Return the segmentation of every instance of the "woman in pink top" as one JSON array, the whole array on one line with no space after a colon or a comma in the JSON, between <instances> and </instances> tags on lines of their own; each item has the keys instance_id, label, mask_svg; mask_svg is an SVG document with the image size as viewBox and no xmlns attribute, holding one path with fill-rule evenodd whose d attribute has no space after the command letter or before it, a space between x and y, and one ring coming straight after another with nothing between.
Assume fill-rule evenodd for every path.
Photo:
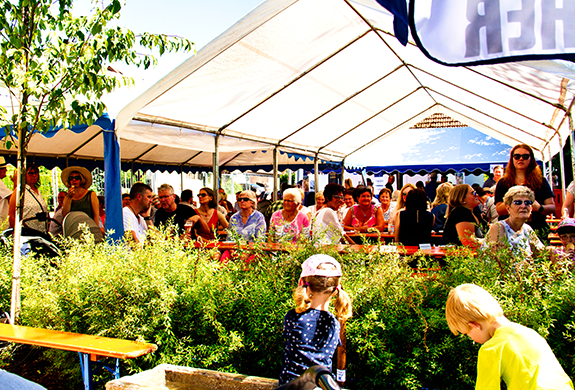
<instances>
[{"instance_id":1,"label":"woman in pink top","mask_svg":"<svg viewBox=\"0 0 575 390\"><path fill-rule=\"evenodd\" d=\"M302 234L307 238L309 235L310 222L307 215L298 211L298 208L301 202L301 193L295 188L291 188L284 191L283 196L283 209L279 210L272 214L270 222L270 229L273 234L269 236L274 238L277 241L283 238L296 242Z\"/></svg>"},{"instance_id":2,"label":"woman in pink top","mask_svg":"<svg viewBox=\"0 0 575 390\"><path fill-rule=\"evenodd\" d=\"M354 198L358 204L353 205L348 211L344 219L344 229L349 231L353 230L357 232L365 232L370 228L376 228L379 232L383 231L384 223L383 214L381 208L376 206L371 203L372 199L372 195L371 190L367 187L357 187L354 193Z\"/></svg>"}]
</instances>

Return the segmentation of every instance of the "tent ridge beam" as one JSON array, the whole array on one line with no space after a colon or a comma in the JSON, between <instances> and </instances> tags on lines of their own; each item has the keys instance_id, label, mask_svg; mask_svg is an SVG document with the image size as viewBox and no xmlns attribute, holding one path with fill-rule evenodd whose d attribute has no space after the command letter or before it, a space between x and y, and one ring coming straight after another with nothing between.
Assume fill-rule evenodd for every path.
<instances>
[{"instance_id":1,"label":"tent ridge beam","mask_svg":"<svg viewBox=\"0 0 575 390\"><path fill-rule=\"evenodd\" d=\"M325 58L318 62L314 64L308 69L302 72L282 87L272 93L261 101L218 129L218 133L220 133L228 127L254 110L278 94L297 82L310 73L338 54L346 49L353 44L358 41L371 31L366 31L360 35L338 49L334 52L330 54Z\"/></svg>"},{"instance_id":2,"label":"tent ridge beam","mask_svg":"<svg viewBox=\"0 0 575 390\"><path fill-rule=\"evenodd\" d=\"M148 153L152 150L156 148L159 145L155 144L133 159L132 158L131 162L135 162Z\"/></svg>"},{"instance_id":3,"label":"tent ridge beam","mask_svg":"<svg viewBox=\"0 0 575 390\"><path fill-rule=\"evenodd\" d=\"M183 166L187 164L196 157L202 153L201 151L195 154L190 158L180 164Z\"/></svg>"},{"instance_id":4,"label":"tent ridge beam","mask_svg":"<svg viewBox=\"0 0 575 390\"><path fill-rule=\"evenodd\" d=\"M403 67L403 64L394 69L370 84L354 93L350 95L340 102L310 121L299 128L280 140L279 142L282 142L291 137L305 128L323 117L336 109L354 98L367 90L394 73Z\"/></svg>"}]
</instances>

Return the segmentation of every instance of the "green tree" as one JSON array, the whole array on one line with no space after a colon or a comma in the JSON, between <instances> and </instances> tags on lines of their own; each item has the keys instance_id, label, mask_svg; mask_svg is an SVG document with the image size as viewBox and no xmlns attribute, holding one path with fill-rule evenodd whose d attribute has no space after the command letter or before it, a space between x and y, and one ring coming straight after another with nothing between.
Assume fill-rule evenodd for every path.
<instances>
[{"instance_id":1,"label":"green tree","mask_svg":"<svg viewBox=\"0 0 575 390\"><path fill-rule=\"evenodd\" d=\"M20 173L16 193L19 200L16 212L13 291L11 313L14 320L20 309L19 291L20 257L19 249L21 212L23 201L25 163L27 146L34 132L44 132L55 127L69 128L77 124L91 124L107 109L100 98L120 86L133 84L133 80L127 77L107 74L108 65L121 62L130 65L148 67L156 62L152 54L140 54L137 50L138 46L151 50L156 49L160 55L168 51L193 50L193 43L186 39L145 33L137 35L132 31L113 25L119 19L122 3L118 0L93 0L93 8L89 16L74 16L72 12L73 0L8 0L0 3L0 81L8 92L11 103L10 107L0 109L0 125L8 136L5 140L7 148L17 145L19 155L17 167Z\"/></svg>"}]
</instances>

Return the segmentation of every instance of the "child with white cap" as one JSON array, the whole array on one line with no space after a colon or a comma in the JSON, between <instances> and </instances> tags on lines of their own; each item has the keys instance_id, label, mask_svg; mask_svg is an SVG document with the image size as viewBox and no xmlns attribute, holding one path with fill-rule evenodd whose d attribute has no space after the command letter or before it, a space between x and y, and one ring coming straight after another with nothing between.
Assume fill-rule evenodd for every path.
<instances>
[{"instance_id":1,"label":"child with white cap","mask_svg":"<svg viewBox=\"0 0 575 390\"><path fill-rule=\"evenodd\" d=\"M283 336L286 340L282 362L282 369L279 380L280 385L287 383L295 379L308 368L314 365L322 365L331 370L332 358L340 342L340 322L345 322L352 314L351 300L346 292L342 289L341 280L342 273L340 264L333 257L323 254L317 254L307 259L302 265L302 270L298 285L293 295L296 306L285 315ZM329 303L334 296L336 300L334 305L336 316L329 312Z\"/></svg>"}]
</instances>

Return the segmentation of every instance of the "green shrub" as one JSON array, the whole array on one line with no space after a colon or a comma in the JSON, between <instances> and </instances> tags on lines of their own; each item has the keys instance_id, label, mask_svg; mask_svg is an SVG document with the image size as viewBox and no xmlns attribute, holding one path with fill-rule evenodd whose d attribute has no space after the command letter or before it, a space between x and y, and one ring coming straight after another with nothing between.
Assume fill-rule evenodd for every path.
<instances>
[{"instance_id":1,"label":"green shrub","mask_svg":"<svg viewBox=\"0 0 575 390\"><path fill-rule=\"evenodd\" d=\"M281 365L283 316L293 306L291 294L297 284L303 260L320 250L309 243L291 247L288 252L268 253L256 246L254 259L248 264L243 260L250 255L237 250L227 264L220 263L214 250L186 248L185 243L160 233L143 249L78 242L67 246L64 256L53 261L34 256L24 257L22 271L22 325L152 342L158 345L158 352L122 362L122 376L166 363L221 370L277 378ZM410 260L391 253L339 253L333 248L321 248L322 253L330 254L342 263L344 273L342 284L353 300L354 315L347 324L347 387L361 389L467 389L474 386L478 346L465 336L453 336L448 328L444 316L445 301L450 289L458 284L471 282L481 285L497 297L510 319L535 329L547 339L568 374L575 376L575 317L575 288L571 271L563 266L552 266L544 254L529 264L518 265L517 260L503 254L481 253L476 256L455 249L441 269L432 261L420 257L419 264L424 270L416 272L407 265ZM77 354L41 348L38 353L57 372L62 372L66 381L77 385L80 381ZM3 307L9 307L12 261L10 252L0 248L0 299ZM4 366L10 365L10 353L5 350L0 359Z\"/></svg>"}]
</instances>

